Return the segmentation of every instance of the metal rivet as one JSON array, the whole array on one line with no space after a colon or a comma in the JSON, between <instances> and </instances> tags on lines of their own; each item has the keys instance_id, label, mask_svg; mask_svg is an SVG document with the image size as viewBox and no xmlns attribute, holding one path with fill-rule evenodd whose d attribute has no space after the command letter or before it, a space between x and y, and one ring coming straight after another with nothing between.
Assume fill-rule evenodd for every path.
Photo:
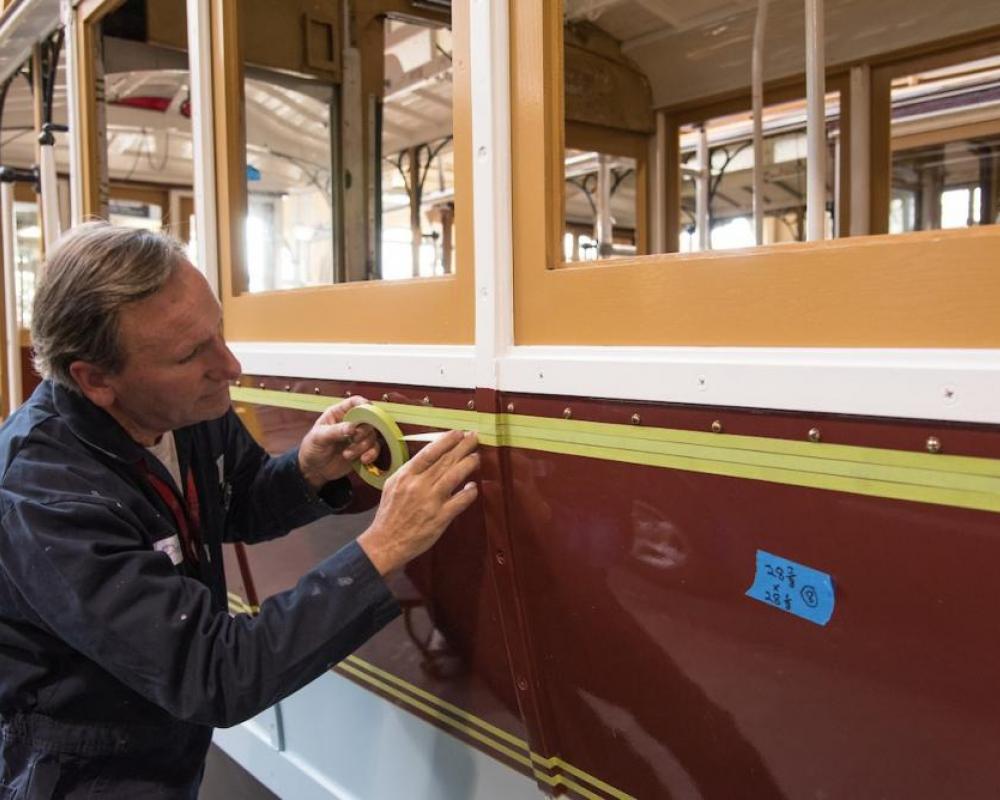
<instances>
[{"instance_id":1,"label":"metal rivet","mask_svg":"<svg viewBox=\"0 0 1000 800\"><path fill-rule=\"evenodd\" d=\"M258 383L258 387L261 389L265 389L267 387L266 386L265 382L262 381Z\"/></svg>"},{"instance_id":2,"label":"metal rivet","mask_svg":"<svg viewBox=\"0 0 1000 800\"><path fill-rule=\"evenodd\" d=\"M431 405L431 401L429 397L430 396L425 396L421 401L422 405L426 406L430 406Z\"/></svg>"},{"instance_id":3,"label":"metal rivet","mask_svg":"<svg viewBox=\"0 0 1000 800\"><path fill-rule=\"evenodd\" d=\"M469 400L467 403L467 409L471 411L475 410L475 404L474 400Z\"/></svg>"},{"instance_id":4,"label":"metal rivet","mask_svg":"<svg viewBox=\"0 0 1000 800\"><path fill-rule=\"evenodd\" d=\"M809 430L807 435L810 442L816 443L821 441L821 432L819 428L814 427Z\"/></svg>"},{"instance_id":5,"label":"metal rivet","mask_svg":"<svg viewBox=\"0 0 1000 800\"><path fill-rule=\"evenodd\" d=\"M528 690L528 681L524 677L520 677L517 681L517 686L519 690L523 692Z\"/></svg>"},{"instance_id":6,"label":"metal rivet","mask_svg":"<svg viewBox=\"0 0 1000 800\"><path fill-rule=\"evenodd\" d=\"M387 393L383 393L381 398L383 402L388 402L389 400L389 394Z\"/></svg>"},{"instance_id":7,"label":"metal rivet","mask_svg":"<svg viewBox=\"0 0 1000 800\"><path fill-rule=\"evenodd\" d=\"M498 565L505 565L505 555L502 550L498 550L495 554L495 559Z\"/></svg>"},{"instance_id":8,"label":"metal rivet","mask_svg":"<svg viewBox=\"0 0 1000 800\"><path fill-rule=\"evenodd\" d=\"M506 406L507 413L514 413L515 409L515 407L514 403L508 403L507 408Z\"/></svg>"},{"instance_id":9,"label":"metal rivet","mask_svg":"<svg viewBox=\"0 0 1000 800\"><path fill-rule=\"evenodd\" d=\"M234 384L238 387L240 387L242 384L241 380L237 379Z\"/></svg>"},{"instance_id":10,"label":"metal rivet","mask_svg":"<svg viewBox=\"0 0 1000 800\"><path fill-rule=\"evenodd\" d=\"M926 448L929 453L939 453L942 448L941 442L937 437L931 436L926 440Z\"/></svg>"},{"instance_id":11,"label":"metal rivet","mask_svg":"<svg viewBox=\"0 0 1000 800\"><path fill-rule=\"evenodd\" d=\"M284 387L284 391L289 392L291 391L291 385L286 384Z\"/></svg>"},{"instance_id":12,"label":"metal rivet","mask_svg":"<svg viewBox=\"0 0 1000 800\"><path fill-rule=\"evenodd\" d=\"M318 387L314 387L313 393L316 395L320 395L321 391L320 387L316 386Z\"/></svg>"},{"instance_id":13,"label":"metal rivet","mask_svg":"<svg viewBox=\"0 0 1000 800\"><path fill-rule=\"evenodd\" d=\"M631 422L633 425L637 425L641 424L641 417L638 413L634 413L631 417Z\"/></svg>"},{"instance_id":14,"label":"metal rivet","mask_svg":"<svg viewBox=\"0 0 1000 800\"><path fill-rule=\"evenodd\" d=\"M348 398L352 396L352 392L350 390L346 390L348 391L345 391L345 397L349 397Z\"/></svg>"},{"instance_id":15,"label":"metal rivet","mask_svg":"<svg viewBox=\"0 0 1000 800\"><path fill-rule=\"evenodd\" d=\"M571 408L568 407L563 410L563 418L566 419L570 419L572 416L572 412Z\"/></svg>"},{"instance_id":16,"label":"metal rivet","mask_svg":"<svg viewBox=\"0 0 1000 800\"><path fill-rule=\"evenodd\" d=\"M720 420L714 420L711 425L711 431L714 433L721 433L723 430L723 426Z\"/></svg>"}]
</instances>

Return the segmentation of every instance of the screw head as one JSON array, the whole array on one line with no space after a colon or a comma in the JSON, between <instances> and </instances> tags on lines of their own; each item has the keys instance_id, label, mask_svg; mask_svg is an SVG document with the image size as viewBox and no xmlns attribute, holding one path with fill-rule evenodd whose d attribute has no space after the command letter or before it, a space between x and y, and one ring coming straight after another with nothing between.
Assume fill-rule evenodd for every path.
<instances>
[{"instance_id":1,"label":"screw head","mask_svg":"<svg viewBox=\"0 0 1000 800\"><path fill-rule=\"evenodd\" d=\"M507 408L506 406L507 413L514 413L515 409L515 405L511 402L512 403L508 403Z\"/></svg>"},{"instance_id":2,"label":"screw head","mask_svg":"<svg viewBox=\"0 0 1000 800\"><path fill-rule=\"evenodd\" d=\"M262 381L258 383L258 388L263 389L267 388L265 382Z\"/></svg>"},{"instance_id":3,"label":"screw head","mask_svg":"<svg viewBox=\"0 0 1000 800\"><path fill-rule=\"evenodd\" d=\"M430 396L424 396L421 401L422 405L426 406L430 406L431 405L431 401L429 397Z\"/></svg>"},{"instance_id":4,"label":"screw head","mask_svg":"<svg viewBox=\"0 0 1000 800\"><path fill-rule=\"evenodd\" d=\"M939 453L942 449L942 444L939 438L932 436L926 440L926 448L928 452L934 454Z\"/></svg>"},{"instance_id":5,"label":"screw head","mask_svg":"<svg viewBox=\"0 0 1000 800\"><path fill-rule=\"evenodd\" d=\"M517 686L519 690L523 692L528 690L528 681L523 677L519 677L517 681Z\"/></svg>"},{"instance_id":6,"label":"screw head","mask_svg":"<svg viewBox=\"0 0 1000 800\"><path fill-rule=\"evenodd\" d=\"M242 385L242 381L238 379L235 382L235 386L239 387Z\"/></svg>"},{"instance_id":7,"label":"screw head","mask_svg":"<svg viewBox=\"0 0 1000 800\"><path fill-rule=\"evenodd\" d=\"M387 393L383 393L381 398L383 402L388 402L389 400L389 394Z\"/></svg>"},{"instance_id":8,"label":"screw head","mask_svg":"<svg viewBox=\"0 0 1000 800\"><path fill-rule=\"evenodd\" d=\"M816 443L821 441L821 432L819 428L813 427L808 432L808 438L810 442Z\"/></svg>"},{"instance_id":9,"label":"screw head","mask_svg":"<svg viewBox=\"0 0 1000 800\"><path fill-rule=\"evenodd\" d=\"M289 392L291 391L291 385L287 384L284 387L284 391Z\"/></svg>"},{"instance_id":10,"label":"screw head","mask_svg":"<svg viewBox=\"0 0 1000 800\"><path fill-rule=\"evenodd\" d=\"M563 418L566 419L570 419L572 416L572 412L571 408L568 407L563 410Z\"/></svg>"},{"instance_id":11,"label":"screw head","mask_svg":"<svg viewBox=\"0 0 1000 800\"><path fill-rule=\"evenodd\" d=\"M720 420L716 420L711 423L711 431L714 433L721 433L723 430L723 426Z\"/></svg>"},{"instance_id":12,"label":"screw head","mask_svg":"<svg viewBox=\"0 0 1000 800\"><path fill-rule=\"evenodd\" d=\"M495 559L497 564L501 566L505 564L505 553L501 550L497 550L495 554Z\"/></svg>"},{"instance_id":13,"label":"screw head","mask_svg":"<svg viewBox=\"0 0 1000 800\"><path fill-rule=\"evenodd\" d=\"M346 390L348 391L345 391L345 397L350 397L352 396L352 392L350 390Z\"/></svg>"},{"instance_id":14,"label":"screw head","mask_svg":"<svg viewBox=\"0 0 1000 800\"><path fill-rule=\"evenodd\" d=\"M320 395L321 391L320 387L316 386L318 387L314 387L313 393L316 395Z\"/></svg>"},{"instance_id":15,"label":"screw head","mask_svg":"<svg viewBox=\"0 0 1000 800\"><path fill-rule=\"evenodd\" d=\"M637 425L641 424L641 417L638 413L634 413L631 417L631 422L633 425Z\"/></svg>"},{"instance_id":16,"label":"screw head","mask_svg":"<svg viewBox=\"0 0 1000 800\"><path fill-rule=\"evenodd\" d=\"M475 410L475 401L473 400L469 400L466 405L467 409L471 411Z\"/></svg>"}]
</instances>

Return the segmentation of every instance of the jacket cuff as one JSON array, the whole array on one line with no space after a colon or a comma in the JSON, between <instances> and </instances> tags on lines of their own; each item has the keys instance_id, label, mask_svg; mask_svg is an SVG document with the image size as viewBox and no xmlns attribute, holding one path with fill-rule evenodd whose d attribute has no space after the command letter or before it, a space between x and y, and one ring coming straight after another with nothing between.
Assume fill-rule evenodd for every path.
<instances>
[{"instance_id":1,"label":"jacket cuff","mask_svg":"<svg viewBox=\"0 0 1000 800\"><path fill-rule=\"evenodd\" d=\"M347 476L328 482L318 491L318 497L335 513L341 513L353 503L354 495L350 479Z\"/></svg>"}]
</instances>

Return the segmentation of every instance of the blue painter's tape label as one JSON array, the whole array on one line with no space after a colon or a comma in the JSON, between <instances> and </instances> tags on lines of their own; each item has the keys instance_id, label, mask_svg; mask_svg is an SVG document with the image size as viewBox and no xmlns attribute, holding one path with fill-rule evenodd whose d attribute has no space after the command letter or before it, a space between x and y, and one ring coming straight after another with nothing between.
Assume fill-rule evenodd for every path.
<instances>
[{"instance_id":1,"label":"blue painter's tape label","mask_svg":"<svg viewBox=\"0 0 1000 800\"><path fill-rule=\"evenodd\" d=\"M834 585L830 575L759 549L756 555L756 572L753 584L745 594L750 597L765 603L773 607L820 625L826 625L833 615L835 603Z\"/></svg>"}]
</instances>

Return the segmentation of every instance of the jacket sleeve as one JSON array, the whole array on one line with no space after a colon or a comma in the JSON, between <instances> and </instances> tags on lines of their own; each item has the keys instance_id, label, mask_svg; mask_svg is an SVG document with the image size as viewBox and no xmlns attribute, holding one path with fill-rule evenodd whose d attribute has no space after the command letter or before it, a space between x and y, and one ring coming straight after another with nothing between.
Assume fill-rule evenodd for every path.
<instances>
[{"instance_id":1,"label":"jacket sleeve","mask_svg":"<svg viewBox=\"0 0 1000 800\"><path fill-rule=\"evenodd\" d=\"M25 500L11 507L1 521L0 556L10 579L37 622L143 696L182 720L223 727L248 719L314 679L359 646L398 614L398 605L358 544L349 544L305 574L294 588L267 599L256 617L213 612L210 591L198 581L177 574L168 556L149 549L129 512L102 498L78 498L49 504Z\"/></svg>"},{"instance_id":2,"label":"jacket sleeve","mask_svg":"<svg viewBox=\"0 0 1000 800\"><path fill-rule=\"evenodd\" d=\"M253 439L237 415L231 411L224 420L226 479L230 494L223 540L253 543L272 539L329 514L341 511L351 503L352 493L349 478L330 482L317 493L312 490L303 477L298 466L298 450L294 449L280 456L272 457Z\"/></svg>"}]
</instances>

